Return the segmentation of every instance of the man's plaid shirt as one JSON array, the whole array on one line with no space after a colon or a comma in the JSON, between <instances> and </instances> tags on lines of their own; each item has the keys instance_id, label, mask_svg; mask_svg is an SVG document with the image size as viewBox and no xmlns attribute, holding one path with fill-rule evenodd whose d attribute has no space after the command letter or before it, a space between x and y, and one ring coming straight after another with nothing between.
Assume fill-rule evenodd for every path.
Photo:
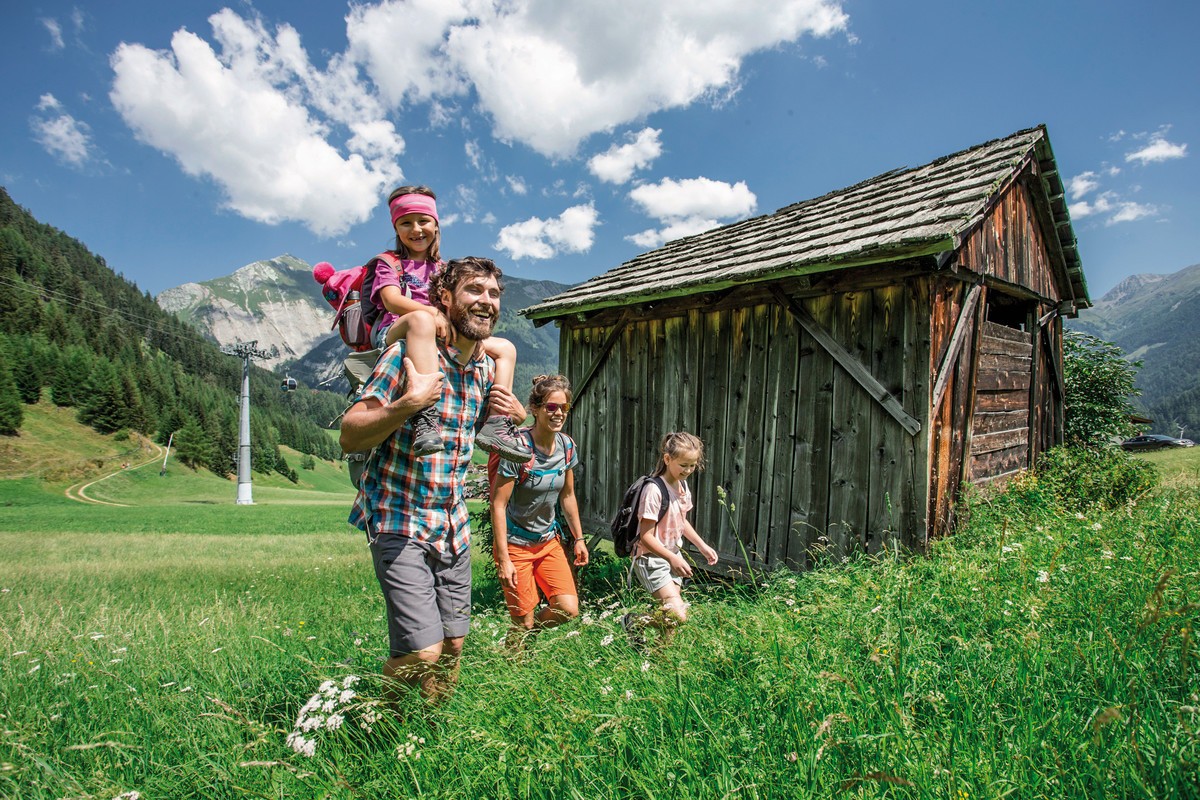
<instances>
[{"instance_id":1,"label":"man's plaid shirt","mask_svg":"<svg viewBox=\"0 0 1200 800\"><path fill-rule=\"evenodd\" d=\"M442 452L419 458L411 457L412 427L407 422L378 446L361 482L361 487L348 521L371 535L396 534L432 544L441 554L466 552L469 544L469 518L463 490L467 467L470 463L478 420L495 377L495 362L479 348L465 367L455 359L456 350L439 344L439 366L445 376L441 398L438 403L445 447ZM375 398L386 404L403 394L405 342L399 341L383 353L359 399Z\"/></svg>"}]
</instances>

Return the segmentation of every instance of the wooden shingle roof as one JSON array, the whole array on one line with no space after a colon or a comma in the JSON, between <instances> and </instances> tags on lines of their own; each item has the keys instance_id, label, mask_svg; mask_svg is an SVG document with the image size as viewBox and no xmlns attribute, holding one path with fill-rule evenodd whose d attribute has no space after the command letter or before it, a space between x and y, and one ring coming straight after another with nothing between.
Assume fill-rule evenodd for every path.
<instances>
[{"instance_id":1,"label":"wooden shingle roof","mask_svg":"<svg viewBox=\"0 0 1200 800\"><path fill-rule=\"evenodd\" d=\"M520 312L538 322L570 314L719 290L730 286L953 251L984 216L1000 193L1031 161L1036 161L1044 196L1043 228L1066 282L1080 307L1090 305L1059 177L1044 125L958 152L917 168L894 170L858 184L760 216L680 239L641 255L601 275Z\"/></svg>"}]
</instances>

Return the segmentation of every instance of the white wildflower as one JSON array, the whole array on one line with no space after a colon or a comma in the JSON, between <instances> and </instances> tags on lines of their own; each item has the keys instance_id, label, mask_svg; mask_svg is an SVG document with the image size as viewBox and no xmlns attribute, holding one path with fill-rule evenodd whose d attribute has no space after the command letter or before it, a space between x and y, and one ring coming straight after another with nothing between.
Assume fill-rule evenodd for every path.
<instances>
[{"instance_id":1,"label":"white wildflower","mask_svg":"<svg viewBox=\"0 0 1200 800\"><path fill-rule=\"evenodd\" d=\"M1114 552L1107 550L1102 550L1102 559L1114 559Z\"/></svg>"},{"instance_id":2,"label":"white wildflower","mask_svg":"<svg viewBox=\"0 0 1200 800\"><path fill-rule=\"evenodd\" d=\"M322 703L321 710L325 713L331 713L336 709L338 704L336 698L332 699L329 699Z\"/></svg>"},{"instance_id":3,"label":"white wildflower","mask_svg":"<svg viewBox=\"0 0 1200 800\"><path fill-rule=\"evenodd\" d=\"M336 694L339 688L335 682L331 680L326 680L319 685L319 693L329 696Z\"/></svg>"},{"instance_id":4,"label":"white wildflower","mask_svg":"<svg viewBox=\"0 0 1200 800\"><path fill-rule=\"evenodd\" d=\"M632 700L634 697L634 692L631 690L626 690L623 696L625 700Z\"/></svg>"},{"instance_id":5,"label":"white wildflower","mask_svg":"<svg viewBox=\"0 0 1200 800\"><path fill-rule=\"evenodd\" d=\"M140 800L141 795L138 791L134 790L132 791L124 792L114 797L113 800Z\"/></svg>"},{"instance_id":6,"label":"white wildflower","mask_svg":"<svg viewBox=\"0 0 1200 800\"><path fill-rule=\"evenodd\" d=\"M326 729L333 730L340 728L344 721L343 715L334 713L330 715L326 720L324 726Z\"/></svg>"},{"instance_id":7,"label":"white wildflower","mask_svg":"<svg viewBox=\"0 0 1200 800\"><path fill-rule=\"evenodd\" d=\"M642 672L646 672L651 669L651 665L649 661L644 661L640 668Z\"/></svg>"},{"instance_id":8,"label":"white wildflower","mask_svg":"<svg viewBox=\"0 0 1200 800\"><path fill-rule=\"evenodd\" d=\"M613 687L607 683L601 686L600 690L603 695L607 695L613 691Z\"/></svg>"},{"instance_id":9,"label":"white wildflower","mask_svg":"<svg viewBox=\"0 0 1200 800\"><path fill-rule=\"evenodd\" d=\"M614 636L611 634L607 634L601 641L601 646L608 647L614 640Z\"/></svg>"},{"instance_id":10,"label":"white wildflower","mask_svg":"<svg viewBox=\"0 0 1200 800\"><path fill-rule=\"evenodd\" d=\"M413 734L407 734L407 741L399 745L396 750L397 758L404 759L408 758L419 759L422 754L417 750L417 746L425 743L424 737L418 737Z\"/></svg>"},{"instance_id":11,"label":"white wildflower","mask_svg":"<svg viewBox=\"0 0 1200 800\"><path fill-rule=\"evenodd\" d=\"M315 753L316 743L314 739L309 739L295 731L287 736L286 743L297 753L311 758Z\"/></svg>"},{"instance_id":12,"label":"white wildflower","mask_svg":"<svg viewBox=\"0 0 1200 800\"><path fill-rule=\"evenodd\" d=\"M1047 570L1042 570L1038 572L1037 582L1042 583L1049 583L1050 579L1050 574Z\"/></svg>"},{"instance_id":13,"label":"white wildflower","mask_svg":"<svg viewBox=\"0 0 1200 800\"><path fill-rule=\"evenodd\" d=\"M357 693L352 689L344 689L338 697L338 702L343 705L347 704L357 696Z\"/></svg>"},{"instance_id":14,"label":"white wildflower","mask_svg":"<svg viewBox=\"0 0 1200 800\"><path fill-rule=\"evenodd\" d=\"M579 636L582 633L578 630L573 630L566 633L565 638L570 638Z\"/></svg>"},{"instance_id":15,"label":"white wildflower","mask_svg":"<svg viewBox=\"0 0 1200 800\"><path fill-rule=\"evenodd\" d=\"M1091 525L1092 530L1101 530L1102 527L1100 522L1096 522Z\"/></svg>"},{"instance_id":16,"label":"white wildflower","mask_svg":"<svg viewBox=\"0 0 1200 800\"><path fill-rule=\"evenodd\" d=\"M305 718L298 722L297 728L302 731L308 732L316 730L322 727L324 723L324 717L321 715L314 715Z\"/></svg>"}]
</instances>

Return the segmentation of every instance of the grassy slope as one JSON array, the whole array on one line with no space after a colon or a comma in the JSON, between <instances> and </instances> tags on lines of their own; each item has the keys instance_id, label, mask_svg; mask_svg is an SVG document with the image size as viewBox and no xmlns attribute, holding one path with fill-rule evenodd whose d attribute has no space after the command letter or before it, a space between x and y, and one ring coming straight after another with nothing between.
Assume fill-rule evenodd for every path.
<instances>
[{"instance_id":1,"label":"grassy slope","mask_svg":"<svg viewBox=\"0 0 1200 800\"><path fill-rule=\"evenodd\" d=\"M19 437L0 437L0 503L26 505L44 502L48 496L59 495L70 485L103 478L86 490L89 497L100 500L144 506L235 502L237 481L203 470L192 470L169 457L166 476L159 476L161 461L137 469L121 470L122 464L140 465L156 453L154 446L134 438L119 440L114 435L102 435L76 421L74 409L60 409L45 401L25 408L25 417ZM279 474L253 473L255 503L347 503L354 494L342 463L317 460L315 470L300 469L301 454L284 446L280 449L300 478L295 485Z\"/></svg>"}]
</instances>

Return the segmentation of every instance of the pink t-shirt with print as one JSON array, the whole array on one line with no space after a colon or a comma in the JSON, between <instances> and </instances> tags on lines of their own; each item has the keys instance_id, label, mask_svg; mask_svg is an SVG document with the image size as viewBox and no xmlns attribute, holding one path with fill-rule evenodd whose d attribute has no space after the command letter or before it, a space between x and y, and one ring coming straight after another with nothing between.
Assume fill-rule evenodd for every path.
<instances>
[{"instance_id":1,"label":"pink t-shirt with print","mask_svg":"<svg viewBox=\"0 0 1200 800\"><path fill-rule=\"evenodd\" d=\"M386 286L396 286L412 299L424 305L432 305L429 296L430 282L442 265L438 262L418 261L407 259L401 260L401 274L381 259L377 259L375 266L374 281L371 288L370 301L383 311L373 326L373 330L382 330L390 326L398 316L392 312L384 309L380 295L382 289Z\"/></svg>"},{"instance_id":2,"label":"pink t-shirt with print","mask_svg":"<svg viewBox=\"0 0 1200 800\"><path fill-rule=\"evenodd\" d=\"M681 481L675 491L668 485L669 505L666 514L655 528L655 536L669 551L678 552L681 546L686 524L686 516L693 506L692 496L686 481ZM656 483L650 483L643 492L639 512L639 518L657 522L662 502L662 494ZM635 548L632 556L636 557L647 553L639 542Z\"/></svg>"}]
</instances>

